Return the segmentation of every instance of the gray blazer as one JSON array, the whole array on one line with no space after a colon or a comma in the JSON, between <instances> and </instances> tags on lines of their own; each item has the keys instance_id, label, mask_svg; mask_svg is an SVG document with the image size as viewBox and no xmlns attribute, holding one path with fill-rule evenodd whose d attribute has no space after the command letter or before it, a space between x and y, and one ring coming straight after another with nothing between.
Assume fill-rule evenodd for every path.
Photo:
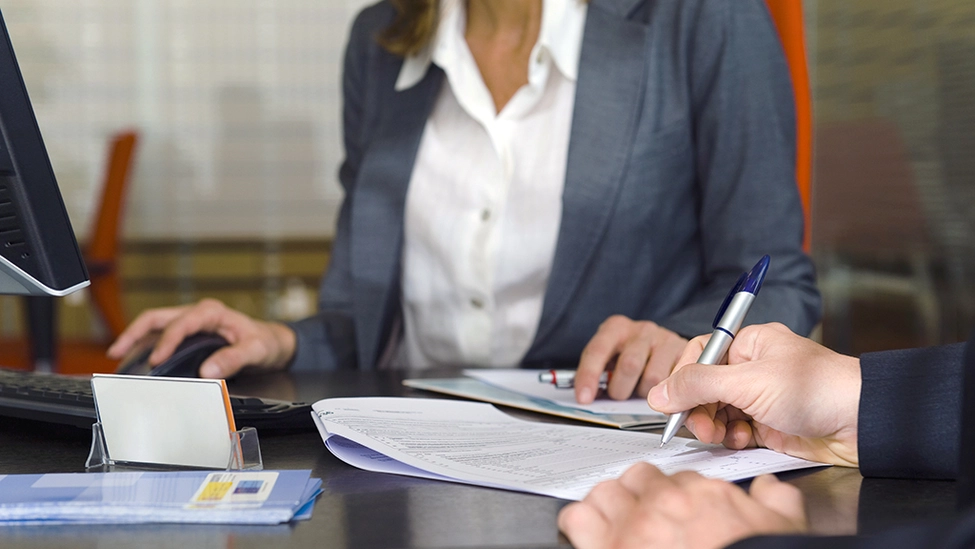
<instances>
[{"instance_id":1,"label":"gray blazer","mask_svg":"<svg viewBox=\"0 0 975 549\"><path fill-rule=\"evenodd\" d=\"M803 221L795 177L795 127L792 89L780 43L762 0L591 0L585 26L570 139L560 231L537 334L524 360L528 364L573 366L599 324L612 314L651 320L687 337L710 332L714 315L737 278L766 253L773 259L764 285L746 322L780 321L804 335L819 321L820 303L811 262L802 250ZM418 85L398 93L393 88L403 60L380 48L373 37L393 19L394 9L383 1L364 10L355 20L345 57L343 78L345 159L339 174L345 193L328 270L320 287L319 314L291 325L299 337L292 368L374 367L390 339L400 311L400 277L405 195L425 123L445 78L435 65Z\"/></svg>"}]
</instances>

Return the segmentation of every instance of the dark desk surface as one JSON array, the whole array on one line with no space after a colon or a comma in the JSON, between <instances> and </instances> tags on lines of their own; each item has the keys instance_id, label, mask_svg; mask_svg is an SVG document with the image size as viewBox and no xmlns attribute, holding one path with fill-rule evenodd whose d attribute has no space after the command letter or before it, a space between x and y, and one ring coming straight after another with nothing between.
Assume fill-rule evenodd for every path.
<instances>
[{"instance_id":1,"label":"dark desk surface","mask_svg":"<svg viewBox=\"0 0 975 549\"><path fill-rule=\"evenodd\" d=\"M332 456L325 448L317 432L260 433L265 469L311 468L314 476L322 478L325 492L318 498L311 521L272 527L157 525L135 526L0 527L0 547L64 548L165 547L263 548L268 547L379 547L552 547L569 545L557 530L555 516L566 501L540 496L355 470ZM833 467L792 474L787 479L804 491L811 526L815 533L839 534L870 531L916 519L948 515L953 507L954 483L863 479L857 470ZM83 472L91 435L85 430L0 418L0 473ZM310 402L326 397L368 395L435 396L401 386L402 373L339 372L324 374L279 374L242 378L231 382L231 392ZM526 413L518 413L522 417L542 418Z\"/></svg>"}]
</instances>

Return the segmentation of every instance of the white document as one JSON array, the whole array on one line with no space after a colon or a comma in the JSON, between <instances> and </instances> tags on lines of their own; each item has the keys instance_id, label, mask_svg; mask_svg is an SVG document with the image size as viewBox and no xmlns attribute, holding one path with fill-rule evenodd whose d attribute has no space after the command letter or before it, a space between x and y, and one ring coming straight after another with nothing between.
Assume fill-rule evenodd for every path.
<instances>
[{"instance_id":1,"label":"white document","mask_svg":"<svg viewBox=\"0 0 975 549\"><path fill-rule=\"evenodd\" d=\"M540 370L521 369L517 368L511 369L467 369L462 372L466 375L489 384L536 398L542 398L563 406L586 410L593 413L604 414L650 415L659 417L661 423L666 422L666 415L658 413L651 409L644 398L632 398L628 400L614 400L607 398L597 398L592 404L581 404L576 401L573 389L561 389L550 383L539 383L538 378Z\"/></svg>"},{"instance_id":2,"label":"white document","mask_svg":"<svg viewBox=\"0 0 975 549\"><path fill-rule=\"evenodd\" d=\"M449 400L377 397L326 399L313 404L313 414L327 448L343 461L361 469L514 490L579 501L599 482L617 477L631 465L640 461L649 461L667 474L690 469L708 477L734 481L774 472L821 466L816 463L761 449L735 451L678 437L660 449L660 435L582 426L532 422L516 419L487 404Z\"/></svg>"}]
</instances>

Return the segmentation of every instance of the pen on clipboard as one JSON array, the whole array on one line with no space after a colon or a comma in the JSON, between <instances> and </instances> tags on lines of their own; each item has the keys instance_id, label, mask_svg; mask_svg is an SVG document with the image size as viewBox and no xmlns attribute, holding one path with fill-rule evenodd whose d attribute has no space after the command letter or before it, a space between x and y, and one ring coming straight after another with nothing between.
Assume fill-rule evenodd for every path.
<instances>
[{"instance_id":1,"label":"pen on clipboard","mask_svg":"<svg viewBox=\"0 0 975 549\"><path fill-rule=\"evenodd\" d=\"M723 360L730 346L761 287L769 266L770 258L765 254L750 271L742 274L719 309L714 321L712 334L697 363L711 365L718 364ZM661 447L671 440L688 416L690 411L686 411L669 416L662 435Z\"/></svg>"},{"instance_id":2,"label":"pen on clipboard","mask_svg":"<svg viewBox=\"0 0 975 549\"><path fill-rule=\"evenodd\" d=\"M576 372L571 370L549 370L539 373L538 380L541 383L551 384L560 389L568 389L574 387L574 381ZM611 376L612 372L603 372L600 377L599 384L599 389L606 389L609 380Z\"/></svg>"}]
</instances>

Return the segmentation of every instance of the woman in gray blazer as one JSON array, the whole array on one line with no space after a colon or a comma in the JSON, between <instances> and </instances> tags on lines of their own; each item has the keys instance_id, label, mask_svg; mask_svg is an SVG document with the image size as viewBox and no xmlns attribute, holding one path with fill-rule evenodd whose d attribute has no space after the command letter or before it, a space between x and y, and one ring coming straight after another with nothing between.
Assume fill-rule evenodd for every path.
<instances>
[{"instance_id":1,"label":"woman in gray blazer","mask_svg":"<svg viewBox=\"0 0 975 549\"><path fill-rule=\"evenodd\" d=\"M712 319L735 279L766 253L773 259L761 294L748 316L749 323L778 321L805 335L818 322L820 305L812 264L801 248L803 223L794 175L795 121L791 87L781 48L763 1L637 0L404 1L383 1L359 13L351 32L343 70L345 160L339 172L345 195L316 316L289 324L253 320L210 299L194 305L145 311L117 340L109 354L120 357L149 331L164 331L150 360L162 361L183 337L197 331L218 331L232 344L204 362L201 376L231 376L244 366L305 369L476 364L576 367L590 338L599 333L584 355L601 370L616 361L611 396L643 393L668 374L689 337L710 331Z\"/></svg>"}]
</instances>

